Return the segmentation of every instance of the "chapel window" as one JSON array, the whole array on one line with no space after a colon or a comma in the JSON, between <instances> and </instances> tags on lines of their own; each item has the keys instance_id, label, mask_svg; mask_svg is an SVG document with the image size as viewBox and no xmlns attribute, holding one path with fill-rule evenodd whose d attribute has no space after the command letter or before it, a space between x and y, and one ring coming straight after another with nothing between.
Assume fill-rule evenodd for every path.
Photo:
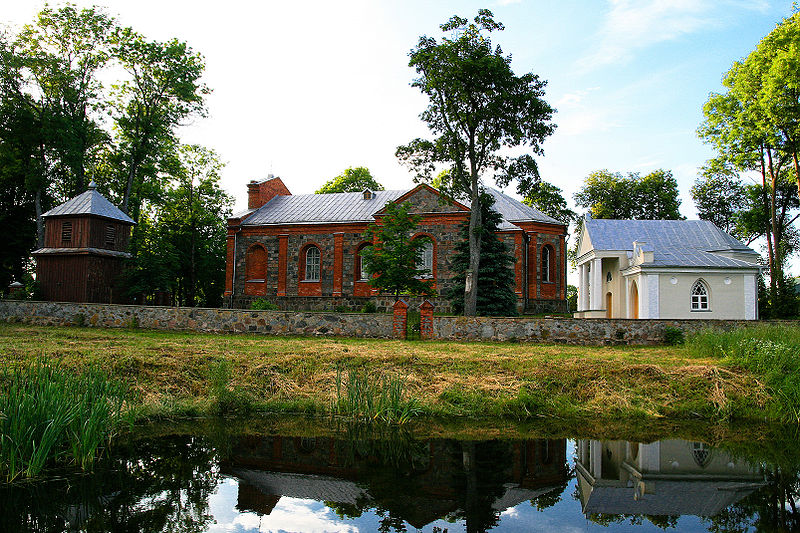
<instances>
[{"instance_id":1,"label":"chapel window","mask_svg":"<svg viewBox=\"0 0 800 533\"><path fill-rule=\"evenodd\" d=\"M72 239L72 231L73 227L71 221L64 221L61 225L61 238L62 242L70 242Z\"/></svg>"},{"instance_id":2,"label":"chapel window","mask_svg":"<svg viewBox=\"0 0 800 533\"><path fill-rule=\"evenodd\" d=\"M701 280L697 280L692 287L691 292L691 311L705 311L709 310L709 292L705 283Z\"/></svg>"},{"instance_id":3,"label":"chapel window","mask_svg":"<svg viewBox=\"0 0 800 533\"><path fill-rule=\"evenodd\" d=\"M555 277L553 270L554 263L553 260L553 248L546 244L542 249L541 265L542 281L547 282L553 282Z\"/></svg>"},{"instance_id":4,"label":"chapel window","mask_svg":"<svg viewBox=\"0 0 800 533\"><path fill-rule=\"evenodd\" d=\"M245 273L247 281L263 281L266 279L267 259L267 252L261 245L253 245L247 252L245 258Z\"/></svg>"},{"instance_id":5,"label":"chapel window","mask_svg":"<svg viewBox=\"0 0 800 533\"><path fill-rule=\"evenodd\" d=\"M317 247L312 245L307 248L305 255L305 281L320 281L320 251Z\"/></svg>"},{"instance_id":6,"label":"chapel window","mask_svg":"<svg viewBox=\"0 0 800 533\"><path fill-rule=\"evenodd\" d=\"M116 227L112 224L106 224L104 244L108 248L113 248L115 244L116 238Z\"/></svg>"},{"instance_id":7,"label":"chapel window","mask_svg":"<svg viewBox=\"0 0 800 533\"><path fill-rule=\"evenodd\" d=\"M424 278L432 278L433 270L433 243L429 238L424 238L424 244L421 250L421 254L416 266L417 269L425 272L419 277Z\"/></svg>"},{"instance_id":8,"label":"chapel window","mask_svg":"<svg viewBox=\"0 0 800 533\"><path fill-rule=\"evenodd\" d=\"M365 281L369 279L369 275L367 271L365 262L362 253L371 244L364 244L359 248L355 258L356 260L355 270L356 274L356 279L359 281Z\"/></svg>"}]
</instances>

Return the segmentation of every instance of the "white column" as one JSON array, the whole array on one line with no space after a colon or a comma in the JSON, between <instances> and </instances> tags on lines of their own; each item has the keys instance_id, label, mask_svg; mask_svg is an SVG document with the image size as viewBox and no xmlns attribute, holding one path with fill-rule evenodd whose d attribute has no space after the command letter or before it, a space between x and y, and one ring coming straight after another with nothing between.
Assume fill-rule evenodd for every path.
<instances>
[{"instance_id":1,"label":"white column","mask_svg":"<svg viewBox=\"0 0 800 533\"><path fill-rule=\"evenodd\" d=\"M638 316L642 319L649 318L650 316L648 293L647 281L647 276L641 273L637 274L638 296Z\"/></svg>"},{"instance_id":2,"label":"white column","mask_svg":"<svg viewBox=\"0 0 800 533\"><path fill-rule=\"evenodd\" d=\"M590 443L590 467L588 469L596 480L602 478L602 441L598 440L592 440Z\"/></svg>"},{"instance_id":3,"label":"white column","mask_svg":"<svg viewBox=\"0 0 800 533\"><path fill-rule=\"evenodd\" d=\"M590 310L599 310L603 308L602 299L602 290L603 286L602 273L602 258L597 258L592 260L591 274L592 280L591 279Z\"/></svg>"},{"instance_id":4,"label":"white column","mask_svg":"<svg viewBox=\"0 0 800 533\"><path fill-rule=\"evenodd\" d=\"M578 307L578 311L583 311L587 309L587 284L588 280L587 273L587 264L583 263L578 266L579 276L579 288Z\"/></svg>"}]
</instances>

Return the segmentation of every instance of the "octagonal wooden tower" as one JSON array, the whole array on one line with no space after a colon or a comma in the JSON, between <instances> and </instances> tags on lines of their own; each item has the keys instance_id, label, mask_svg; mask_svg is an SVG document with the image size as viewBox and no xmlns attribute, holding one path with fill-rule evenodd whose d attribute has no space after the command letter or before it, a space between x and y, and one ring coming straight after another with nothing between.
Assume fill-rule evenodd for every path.
<instances>
[{"instance_id":1,"label":"octagonal wooden tower","mask_svg":"<svg viewBox=\"0 0 800 533\"><path fill-rule=\"evenodd\" d=\"M45 222L45 246L33 252L37 265L37 279L44 300L55 301L108 303L126 303L119 281L123 265L123 260L131 256L126 250L134 221L98 192L95 183L91 182L86 191L42 215Z\"/></svg>"}]
</instances>

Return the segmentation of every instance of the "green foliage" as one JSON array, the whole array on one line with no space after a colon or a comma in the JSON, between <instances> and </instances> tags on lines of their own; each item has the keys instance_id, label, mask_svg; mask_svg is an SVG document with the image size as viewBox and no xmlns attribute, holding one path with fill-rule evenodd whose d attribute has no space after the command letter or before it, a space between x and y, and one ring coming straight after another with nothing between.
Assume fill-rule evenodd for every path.
<instances>
[{"instance_id":1,"label":"green foliage","mask_svg":"<svg viewBox=\"0 0 800 533\"><path fill-rule=\"evenodd\" d=\"M418 268L424 243L422 238L410 239L421 219L419 216L410 214L411 205L408 201L400 205L389 201L385 207L385 214L375 223L369 225L365 233L366 238L376 244L363 249L362 256L369 279L369 285L394 295L396 299L402 294L432 296L435 292L431 284L421 278L430 272Z\"/></svg>"},{"instance_id":2,"label":"green foliage","mask_svg":"<svg viewBox=\"0 0 800 533\"><path fill-rule=\"evenodd\" d=\"M368 301L369 302L365 303L361 310L362 313L375 313L377 312L377 308L374 302Z\"/></svg>"},{"instance_id":3,"label":"green foliage","mask_svg":"<svg viewBox=\"0 0 800 533\"><path fill-rule=\"evenodd\" d=\"M252 302L249 309L258 310L279 310L279 306L276 304L271 302L265 298L258 298Z\"/></svg>"},{"instance_id":4,"label":"green foliage","mask_svg":"<svg viewBox=\"0 0 800 533\"><path fill-rule=\"evenodd\" d=\"M39 362L30 366L3 370L0 379L3 386L0 393L0 472L8 482L20 477L35 478L47 467L68 463L74 464L85 470L91 469L93 462L102 452L102 447L117 431L123 420L122 409L125 396L125 389L120 383L109 380L101 373L92 369L81 375L75 375L58 366Z\"/></svg>"},{"instance_id":5,"label":"green foliage","mask_svg":"<svg viewBox=\"0 0 800 533\"><path fill-rule=\"evenodd\" d=\"M222 166L215 152L195 145L181 146L176 157L172 161L161 204L154 206L142 215L129 247L135 256L126 272L128 291L131 296L150 295L158 291L173 292L179 305L213 307L221 306L224 282L226 243L226 220L233 199L221 189L219 183Z\"/></svg>"},{"instance_id":6,"label":"green foliage","mask_svg":"<svg viewBox=\"0 0 800 533\"><path fill-rule=\"evenodd\" d=\"M684 218L679 211L680 202L677 183L671 172L660 169L651 172L643 177L636 173L629 173L625 176L618 172L614 173L604 170L594 171L585 179L582 187L574 196L576 204L580 207L589 209L593 218L604 219L680 220Z\"/></svg>"},{"instance_id":7,"label":"green foliage","mask_svg":"<svg viewBox=\"0 0 800 533\"><path fill-rule=\"evenodd\" d=\"M504 187L512 181L517 181L517 191L524 196L540 178L537 164L533 156L542 154L541 145L556 127L550 122L554 111L543 99L545 83L532 73L516 76L511 67L511 56L504 56L500 46L494 47L488 34L505 29L488 9L481 9L472 22L455 15L439 28L447 35L440 40L423 35L411 51L409 65L420 75L411 84L428 97L428 106L420 116L434 136L432 140L419 138L397 148L396 157L414 172L417 180L429 182L436 178L440 180L440 188L448 197L469 197L471 212L469 233L477 235L480 225L480 192L482 175L491 175L499 186ZM477 283L472 283L465 297L465 311L469 316L476 313ZM470 241L470 272L478 273L480 242L473 237ZM506 148L523 147L523 154L515 157Z\"/></svg>"},{"instance_id":8,"label":"green foliage","mask_svg":"<svg viewBox=\"0 0 800 533\"><path fill-rule=\"evenodd\" d=\"M705 330L688 338L687 347L691 352L701 356L723 358L723 363L748 370L764 381L773 395L784 419L800 423L800 381L796 380L800 372L800 328L787 325L761 325L752 327L733 329L729 331Z\"/></svg>"},{"instance_id":9,"label":"green foliage","mask_svg":"<svg viewBox=\"0 0 800 533\"><path fill-rule=\"evenodd\" d=\"M477 314L483 316L517 316L517 299L514 289L514 275L513 266L516 260L505 243L497 237L498 226L502 221L502 216L491 208L495 202L492 196L484 193L481 197L481 218L483 222L480 236L481 242L480 257L477 281L478 286L477 305ZM451 267L454 274L452 287L445 296L452 302L454 313L461 314L464 310L464 288L466 277L466 272L469 267L469 223L464 223L460 232L461 240L455 243L455 253L451 261Z\"/></svg>"},{"instance_id":10,"label":"green foliage","mask_svg":"<svg viewBox=\"0 0 800 533\"><path fill-rule=\"evenodd\" d=\"M566 200L562 194L562 190L554 185L544 181L541 181L531 187L523 200L523 203L539 210L548 216L552 217L568 226L575 224L578 218L577 213L569 208Z\"/></svg>"},{"instance_id":11,"label":"green foliage","mask_svg":"<svg viewBox=\"0 0 800 533\"><path fill-rule=\"evenodd\" d=\"M573 285L567 285L566 296L568 307L568 312L573 313L577 312L577 308L578 288Z\"/></svg>"},{"instance_id":12,"label":"green foliage","mask_svg":"<svg viewBox=\"0 0 800 533\"><path fill-rule=\"evenodd\" d=\"M244 415L253 411L254 407L253 401L247 393L239 388L231 386L231 374L229 362L224 360L212 364L209 368L210 396L212 400L212 404L211 409L213 413L220 416L231 415Z\"/></svg>"},{"instance_id":13,"label":"green foliage","mask_svg":"<svg viewBox=\"0 0 800 533\"><path fill-rule=\"evenodd\" d=\"M419 311L407 310L406 335L406 340L421 340L421 315Z\"/></svg>"},{"instance_id":14,"label":"green foliage","mask_svg":"<svg viewBox=\"0 0 800 533\"><path fill-rule=\"evenodd\" d=\"M768 291L765 285L763 276L759 276L758 283L758 300L759 318L767 319L797 318L800 314L800 295L798 295L796 288L795 280L790 277L784 277L784 279L778 281L775 292Z\"/></svg>"},{"instance_id":15,"label":"green foliage","mask_svg":"<svg viewBox=\"0 0 800 533\"><path fill-rule=\"evenodd\" d=\"M671 346L685 344L685 336L683 331L681 328L670 326L666 326L663 332L663 336L664 344Z\"/></svg>"},{"instance_id":16,"label":"green foliage","mask_svg":"<svg viewBox=\"0 0 800 533\"><path fill-rule=\"evenodd\" d=\"M700 174L691 188L691 195L694 201L700 219L710 221L724 231L739 238L747 238L746 233L741 231L741 215L748 205L745 193L745 187L735 172L729 167L721 164L712 159L708 164L701 169Z\"/></svg>"},{"instance_id":17,"label":"green foliage","mask_svg":"<svg viewBox=\"0 0 800 533\"><path fill-rule=\"evenodd\" d=\"M73 318L73 325L77 327L85 327L86 325L86 315L82 313L76 313Z\"/></svg>"},{"instance_id":18,"label":"green foliage","mask_svg":"<svg viewBox=\"0 0 800 533\"><path fill-rule=\"evenodd\" d=\"M396 424L405 424L421 413L417 400L405 400L404 384L402 380L395 378L391 379L382 377L376 378L356 369L350 369L345 377L341 370L337 370L336 383L336 398L332 407L332 412L336 414L366 421Z\"/></svg>"},{"instance_id":19,"label":"green foliage","mask_svg":"<svg viewBox=\"0 0 800 533\"><path fill-rule=\"evenodd\" d=\"M351 192L361 192L367 189L374 191L381 191L385 188L374 179L369 170L365 167L352 167L347 169L341 174L333 178L324 184L321 188L316 191L316 194L321 194Z\"/></svg>"}]
</instances>

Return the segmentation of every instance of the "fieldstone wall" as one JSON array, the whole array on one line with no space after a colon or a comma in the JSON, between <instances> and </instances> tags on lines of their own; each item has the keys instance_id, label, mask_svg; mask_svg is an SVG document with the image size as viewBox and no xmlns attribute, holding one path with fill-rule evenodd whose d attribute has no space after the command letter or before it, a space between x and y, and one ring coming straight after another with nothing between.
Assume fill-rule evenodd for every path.
<instances>
[{"instance_id":1,"label":"fieldstone wall","mask_svg":"<svg viewBox=\"0 0 800 533\"><path fill-rule=\"evenodd\" d=\"M203 332L224 333L246 332L279 335L329 335L359 337L391 338L393 333L391 315L383 314L294 312L144 306L1 300L0 305L0 320L41 325L83 325L93 327L136 327L165 330L190 330Z\"/></svg>"},{"instance_id":2,"label":"fieldstone wall","mask_svg":"<svg viewBox=\"0 0 800 533\"><path fill-rule=\"evenodd\" d=\"M247 332L280 335L331 335L357 337L393 338L393 314L385 313L367 314L355 313L270 311L93 304L0 300L0 321L20 322L41 325L83 325L93 327L137 327L166 330L187 330L221 333ZM755 321L697 320L657 320L598 319L457 317L432 315L430 339L461 341L515 341L588 345L641 344L658 344L663 342L666 327L680 328L686 335L707 327L723 329L755 325ZM409 310L418 310L420 305L409 302Z\"/></svg>"}]
</instances>

